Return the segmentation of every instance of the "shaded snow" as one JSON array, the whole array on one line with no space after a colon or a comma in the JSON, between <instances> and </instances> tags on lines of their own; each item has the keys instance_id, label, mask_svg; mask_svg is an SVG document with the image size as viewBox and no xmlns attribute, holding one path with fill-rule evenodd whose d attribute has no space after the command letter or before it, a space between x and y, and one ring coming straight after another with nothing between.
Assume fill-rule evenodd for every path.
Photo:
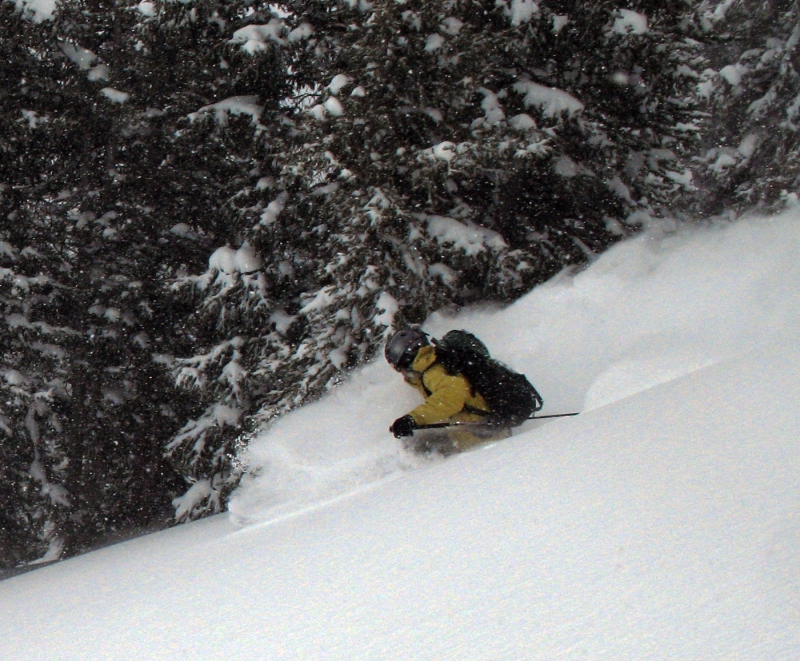
<instances>
[{"instance_id":1,"label":"shaded snow","mask_svg":"<svg viewBox=\"0 0 800 661\"><path fill-rule=\"evenodd\" d=\"M432 34L427 37L426 42L424 49L427 52L433 52L437 50L443 46L446 40L439 34Z\"/></svg>"},{"instance_id":2,"label":"shaded snow","mask_svg":"<svg viewBox=\"0 0 800 661\"><path fill-rule=\"evenodd\" d=\"M290 31L288 38L288 42L296 42L310 37L314 32L314 28L308 23L303 22L297 27Z\"/></svg>"},{"instance_id":3,"label":"shaded snow","mask_svg":"<svg viewBox=\"0 0 800 661\"><path fill-rule=\"evenodd\" d=\"M613 26L613 32L620 34L644 34L649 31L648 22L646 15L627 9L618 9L618 16L615 20Z\"/></svg>"},{"instance_id":4,"label":"shaded snow","mask_svg":"<svg viewBox=\"0 0 800 661\"><path fill-rule=\"evenodd\" d=\"M82 70L89 70L97 58L95 53L78 45L63 41L58 44L64 55Z\"/></svg>"},{"instance_id":5,"label":"shaded snow","mask_svg":"<svg viewBox=\"0 0 800 661\"><path fill-rule=\"evenodd\" d=\"M249 115L254 123L258 125L258 121L263 110L263 106L258 105L258 96L234 96L215 103L203 107L187 116L193 122L203 114L209 112L213 112L216 120L219 124L226 124L230 114L237 115Z\"/></svg>"},{"instance_id":6,"label":"shaded snow","mask_svg":"<svg viewBox=\"0 0 800 661\"><path fill-rule=\"evenodd\" d=\"M173 505L175 508L175 515L176 519L181 520L199 504L210 496L212 492L212 486L211 481L207 479L203 479L196 482L181 496L173 500Z\"/></svg>"},{"instance_id":7,"label":"shaded snow","mask_svg":"<svg viewBox=\"0 0 800 661\"><path fill-rule=\"evenodd\" d=\"M484 112L485 118L485 126L495 126L501 123L505 118L505 114L500 103L498 95L486 88L481 88L477 91L484 96L481 106Z\"/></svg>"},{"instance_id":8,"label":"shaded snow","mask_svg":"<svg viewBox=\"0 0 800 661\"><path fill-rule=\"evenodd\" d=\"M541 109L542 113L545 117L556 117L563 113L571 116L581 111L584 106L580 101L565 91L555 88L548 87L529 81L521 81L513 85L514 90L525 95L523 101L526 106L535 106Z\"/></svg>"},{"instance_id":9,"label":"shaded snow","mask_svg":"<svg viewBox=\"0 0 800 661\"><path fill-rule=\"evenodd\" d=\"M336 97L330 97L324 102L323 106L329 115L336 117L343 115L344 110L341 104Z\"/></svg>"},{"instance_id":10,"label":"shaded snow","mask_svg":"<svg viewBox=\"0 0 800 661\"><path fill-rule=\"evenodd\" d=\"M417 403L417 396L381 360L365 367L321 400L279 420L249 446L250 475L234 495L231 513L118 545L0 583L0 658L18 661L344 659L466 661L671 659L793 661L800 657L800 417L794 395L800 383L800 260L800 211L774 218L743 221L732 225L659 234L656 230L611 249L578 275L564 273L506 309L477 309L452 317L434 314L425 327L437 335L456 326L476 331L497 357L529 375L545 398L547 414L581 409L580 417L528 423L513 437L442 462L409 457L385 429Z\"/></svg>"},{"instance_id":11,"label":"shaded snow","mask_svg":"<svg viewBox=\"0 0 800 661\"><path fill-rule=\"evenodd\" d=\"M244 243L240 248L236 249L226 246L218 248L209 258L209 269L222 273L227 274L241 273L245 274L252 273L262 268L263 262L258 252L248 244Z\"/></svg>"},{"instance_id":12,"label":"shaded snow","mask_svg":"<svg viewBox=\"0 0 800 661\"><path fill-rule=\"evenodd\" d=\"M728 65L720 70L719 75L728 82L731 86L737 86L741 83L743 68L739 65Z\"/></svg>"},{"instance_id":13,"label":"shaded snow","mask_svg":"<svg viewBox=\"0 0 800 661\"><path fill-rule=\"evenodd\" d=\"M520 131L525 131L536 128L536 122L527 114L523 113L511 117L508 121L510 126L514 129Z\"/></svg>"},{"instance_id":14,"label":"shaded snow","mask_svg":"<svg viewBox=\"0 0 800 661\"><path fill-rule=\"evenodd\" d=\"M142 0L137 6L136 9L143 15L147 17L152 17L156 15L156 8L154 3L146 0Z\"/></svg>"},{"instance_id":15,"label":"shaded snow","mask_svg":"<svg viewBox=\"0 0 800 661\"><path fill-rule=\"evenodd\" d=\"M538 4L532 0L497 0L496 4L503 7L504 12L513 26L518 26L529 21L539 10Z\"/></svg>"},{"instance_id":16,"label":"shaded snow","mask_svg":"<svg viewBox=\"0 0 800 661\"><path fill-rule=\"evenodd\" d=\"M553 15L553 32L557 34L570 22L569 15Z\"/></svg>"},{"instance_id":17,"label":"shaded snow","mask_svg":"<svg viewBox=\"0 0 800 661\"><path fill-rule=\"evenodd\" d=\"M229 43L236 45L240 45L240 48L251 55L267 50L269 42L280 44L284 43L282 36L285 31L285 25L281 19L273 18L266 24L252 24L236 30L233 34ZM301 37L296 36L295 40Z\"/></svg>"},{"instance_id":18,"label":"shaded snow","mask_svg":"<svg viewBox=\"0 0 800 661\"><path fill-rule=\"evenodd\" d=\"M465 23L456 17L447 17L441 22L440 29L445 33L452 36L456 36L460 31Z\"/></svg>"},{"instance_id":19,"label":"shaded snow","mask_svg":"<svg viewBox=\"0 0 800 661\"><path fill-rule=\"evenodd\" d=\"M338 95L343 88L347 86L351 83L351 78L344 74L338 74L333 77L328 87L330 93L334 95Z\"/></svg>"},{"instance_id":20,"label":"shaded snow","mask_svg":"<svg viewBox=\"0 0 800 661\"><path fill-rule=\"evenodd\" d=\"M122 91L109 87L105 87L100 90L100 93L111 101L115 103L124 104L129 99L130 95L129 93Z\"/></svg>"},{"instance_id":21,"label":"shaded snow","mask_svg":"<svg viewBox=\"0 0 800 661\"><path fill-rule=\"evenodd\" d=\"M439 243L444 244L450 244L455 248L463 251L465 255L472 256L484 251L489 247L499 249L507 246L499 233L470 223L464 223L453 218L435 215L421 215L427 225L427 233Z\"/></svg>"},{"instance_id":22,"label":"shaded snow","mask_svg":"<svg viewBox=\"0 0 800 661\"><path fill-rule=\"evenodd\" d=\"M54 14L59 4L56 0L13 0L18 10L23 12L26 18L35 23L41 23L48 20L52 20Z\"/></svg>"}]
</instances>

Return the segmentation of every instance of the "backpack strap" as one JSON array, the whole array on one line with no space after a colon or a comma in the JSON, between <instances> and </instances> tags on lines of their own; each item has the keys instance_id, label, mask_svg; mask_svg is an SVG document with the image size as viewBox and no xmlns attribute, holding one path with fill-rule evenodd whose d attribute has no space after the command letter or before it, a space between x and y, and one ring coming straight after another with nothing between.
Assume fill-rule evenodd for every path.
<instances>
[{"instance_id":1,"label":"backpack strap","mask_svg":"<svg viewBox=\"0 0 800 661\"><path fill-rule=\"evenodd\" d=\"M425 370L425 372L421 373L420 380L420 384L425 394L426 398L431 396L434 393L430 390L425 383L424 376L426 372L430 369L430 367Z\"/></svg>"},{"instance_id":2,"label":"backpack strap","mask_svg":"<svg viewBox=\"0 0 800 661\"><path fill-rule=\"evenodd\" d=\"M463 411L471 414L478 415L485 418L491 416L491 411L482 410L465 404Z\"/></svg>"},{"instance_id":3,"label":"backpack strap","mask_svg":"<svg viewBox=\"0 0 800 661\"><path fill-rule=\"evenodd\" d=\"M430 390L425 383L425 374L432 368L436 365L440 364L437 357L423 372L420 372L419 382L425 394L426 398L429 397L434 393Z\"/></svg>"}]
</instances>

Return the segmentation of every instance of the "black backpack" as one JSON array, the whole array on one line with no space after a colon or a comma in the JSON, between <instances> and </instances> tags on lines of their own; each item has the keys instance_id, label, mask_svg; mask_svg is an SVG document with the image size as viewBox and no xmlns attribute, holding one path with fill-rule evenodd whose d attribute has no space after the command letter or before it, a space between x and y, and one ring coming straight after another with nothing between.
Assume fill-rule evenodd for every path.
<instances>
[{"instance_id":1,"label":"black backpack","mask_svg":"<svg viewBox=\"0 0 800 661\"><path fill-rule=\"evenodd\" d=\"M514 371L491 357L487 348L476 336L464 330L453 330L444 335L440 340L433 340L437 359L451 375L462 374L468 380L474 391L482 395L491 410L486 422L500 426L518 426L544 407L542 398L525 376Z\"/></svg>"}]
</instances>

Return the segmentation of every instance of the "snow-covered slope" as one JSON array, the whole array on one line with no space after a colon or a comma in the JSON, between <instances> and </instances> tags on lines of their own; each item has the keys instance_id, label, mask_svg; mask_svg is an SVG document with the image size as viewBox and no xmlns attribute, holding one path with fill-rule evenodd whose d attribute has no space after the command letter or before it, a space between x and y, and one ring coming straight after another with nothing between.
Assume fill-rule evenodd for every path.
<instances>
[{"instance_id":1,"label":"snow-covered slope","mask_svg":"<svg viewBox=\"0 0 800 661\"><path fill-rule=\"evenodd\" d=\"M478 332L500 358L531 375L553 413L579 406L582 416L526 425L514 438L439 462L424 462L405 456L384 429L413 404L415 398L381 362L367 367L328 397L282 420L251 445L252 475L235 496L232 513L112 547L0 583L0 658L31 661L134 659L429 659L434 660L673 659L792 661L800 657L800 417L797 396L800 379L800 259L800 216L791 215L664 237L652 234L616 247L577 277L561 276L506 310L485 310L429 321L432 332L461 326Z\"/></svg>"},{"instance_id":2,"label":"snow-covered slope","mask_svg":"<svg viewBox=\"0 0 800 661\"><path fill-rule=\"evenodd\" d=\"M425 327L439 337L450 328L467 328L484 339L496 357L529 376L546 400L543 414L591 410L725 359L748 354L756 347L796 335L800 322L800 211L777 218L740 223L734 226L665 234L655 231L613 248L577 277L565 274L540 287L509 308L476 310L451 318L436 314ZM230 507L235 518L243 522L264 520L352 489L409 465L409 458L397 454L397 443L386 433L389 423L417 404L417 394L405 386L383 360L361 370L352 381L321 401L279 421L270 432L251 444L250 463L259 476L244 483ZM542 424L530 423L521 432Z\"/></svg>"}]
</instances>

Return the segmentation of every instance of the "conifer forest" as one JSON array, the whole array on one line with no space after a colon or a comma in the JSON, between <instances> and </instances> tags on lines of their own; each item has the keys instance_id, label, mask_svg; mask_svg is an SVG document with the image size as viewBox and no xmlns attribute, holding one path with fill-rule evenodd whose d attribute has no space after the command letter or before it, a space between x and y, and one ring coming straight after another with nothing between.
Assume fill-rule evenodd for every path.
<instances>
[{"instance_id":1,"label":"conifer forest","mask_svg":"<svg viewBox=\"0 0 800 661\"><path fill-rule=\"evenodd\" d=\"M74 555L115 539L222 511L243 470L236 454L254 431L338 385L353 368L379 356L388 332L405 324L420 324L431 312L479 303L508 304L564 269L579 269L612 244L653 224L702 223L754 210L771 211L798 204L800 162L800 8L791 0L459 0L0 0L0 571Z\"/></svg>"}]
</instances>

